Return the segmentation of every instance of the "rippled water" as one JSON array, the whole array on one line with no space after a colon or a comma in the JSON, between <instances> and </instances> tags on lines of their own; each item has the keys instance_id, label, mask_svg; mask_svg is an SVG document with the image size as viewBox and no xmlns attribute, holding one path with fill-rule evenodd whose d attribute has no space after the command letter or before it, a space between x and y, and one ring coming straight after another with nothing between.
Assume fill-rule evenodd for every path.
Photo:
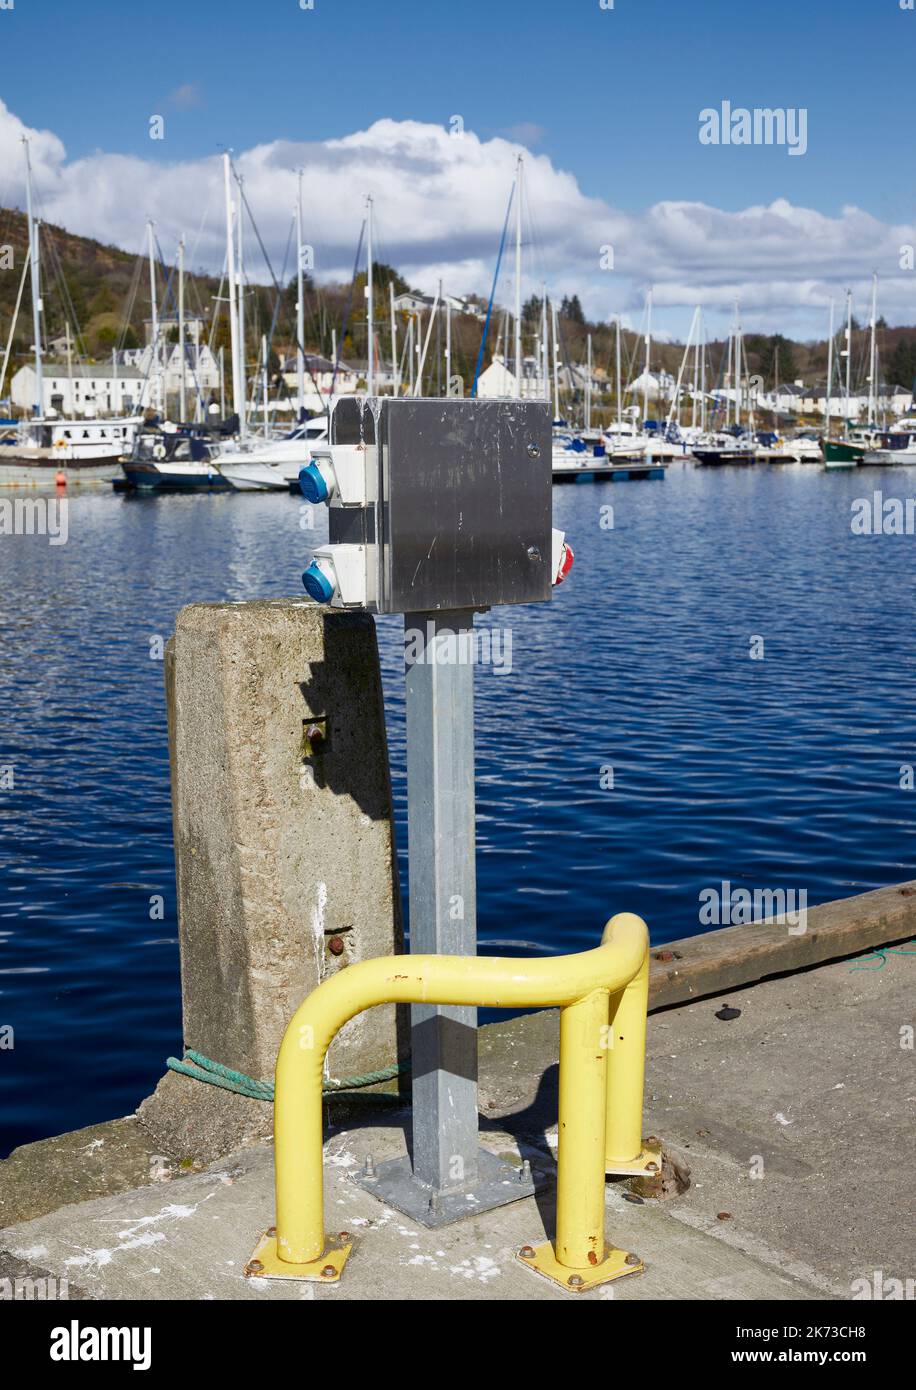
<instances>
[{"instance_id":1,"label":"rippled water","mask_svg":"<svg viewBox=\"0 0 916 1390\"><path fill-rule=\"evenodd\" d=\"M550 605L492 612L477 623L512 628L512 671L477 673L479 937L527 953L587 948L613 911L627 908L646 916L656 944L698 931L698 894L726 879L746 887L807 890L811 904L913 876L915 793L900 789L900 766L916 762L915 659L912 589L916 537L852 535L850 501L880 487L886 496L916 494L916 476L901 468L830 475L811 467L708 470L674 467L665 482L556 488L555 520L573 540L577 565ZM170 634L177 608L190 601L298 594L298 573L320 534L301 529L297 499L269 495L138 498L101 494L70 499L69 543L51 548L45 538L0 536L0 771L12 767L15 784L0 791L0 1023L15 1029L15 1050L0 1050L0 1148L130 1111L159 1078L166 1055L181 1049L180 1008L164 699L156 639ZM400 842L406 844L400 620L379 622ZM162 921L149 917L154 895L164 898ZM764 638L764 659L749 657L754 636ZM614 789L602 789L602 770L611 767Z\"/></svg>"}]
</instances>

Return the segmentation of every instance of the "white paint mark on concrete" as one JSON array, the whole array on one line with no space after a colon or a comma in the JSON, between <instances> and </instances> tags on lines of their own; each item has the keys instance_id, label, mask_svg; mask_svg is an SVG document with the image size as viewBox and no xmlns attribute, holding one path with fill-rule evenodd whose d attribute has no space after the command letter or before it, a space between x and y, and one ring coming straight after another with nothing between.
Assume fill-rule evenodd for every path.
<instances>
[{"instance_id":1,"label":"white paint mark on concrete","mask_svg":"<svg viewBox=\"0 0 916 1390\"><path fill-rule=\"evenodd\" d=\"M462 1261L457 1265L451 1266L449 1272L456 1276L486 1284L491 1282L502 1273L495 1261L486 1256L476 1256Z\"/></svg>"}]
</instances>

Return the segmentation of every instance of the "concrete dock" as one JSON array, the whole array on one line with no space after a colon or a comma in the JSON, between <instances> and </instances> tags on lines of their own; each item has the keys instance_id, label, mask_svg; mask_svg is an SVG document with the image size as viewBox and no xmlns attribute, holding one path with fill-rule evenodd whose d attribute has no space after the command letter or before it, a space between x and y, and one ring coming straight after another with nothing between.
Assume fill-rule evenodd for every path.
<instances>
[{"instance_id":1,"label":"concrete dock","mask_svg":"<svg viewBox=\"0 0 916 1390\"><path fill-rule=\"evenodd\" d=\"M556 1141L558 1015L551 1010L481 1029L480 1066L481 1140L496 1153L528 1160L547 1182L539 1195L431 1232L384 1206L350 1180L369 1154L378 1160L404 1152L409 1110L366 1102L329 1112L325 1166L328 1217L335 1229L352 1232L355 1249L338 1286L246 1279L242 1272L258 1236L274 1219L271 1144L254 1143L205 1168L193 1154L160 1155L135 1117L20 1148L0 1168L0 1278L66 1278L71 1299L414 1299L822 1300L862 1298L912 1274L916 1177L910 1157L916 1082L912 1033L916 945L902 942L655 1011L650 1017L645 1131L660 1135L691 1167L691 1188L671 1201L634 1201L623 1181L607 1182L607 1238L644 1258L645 1272L582 1295L568 1294L521 1266L517 1248L553 1235L552 1175ZM741 1011L737 1017L719 1018L723 1006Z\"/></svg>"}]
</instances>

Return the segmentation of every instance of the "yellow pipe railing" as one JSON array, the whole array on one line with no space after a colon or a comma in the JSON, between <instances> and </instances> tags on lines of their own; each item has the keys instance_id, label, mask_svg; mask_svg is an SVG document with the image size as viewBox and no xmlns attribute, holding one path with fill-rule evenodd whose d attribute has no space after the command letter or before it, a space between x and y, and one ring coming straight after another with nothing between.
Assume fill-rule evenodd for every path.
<instances>
[{"instance_id":1,"label":"yellow pipe railing","mask_svg":"<svg viewBox=\"0 0 916 1390\"><path fill-rule=\"evenodd\" d=\"M247 1272L283 1277L337 1278L342 1266L339 1245L326 1237L324 1226L322 1092L324 1058L334 1036L346 1022L369 1007L385 1003L486 1006L496 1008L561 1007L556 1246L546 1263L558 1266L565 1282L579 1289L638 1267L640 1261L613 1250L621 1267L608 1271L604 1237L604 1186L606 1163L640 1154L648 967L648 930L641 918L624 912L607 923L600 948L578 954L541 959L409 955L380 958L354 964L322 983L301 1005L288 1026L278 1054L275 1085L276 1225L256 1250ZM522 1256L542 1272L557 1278L527 1246Z\"/></svg>"}]
</instances>

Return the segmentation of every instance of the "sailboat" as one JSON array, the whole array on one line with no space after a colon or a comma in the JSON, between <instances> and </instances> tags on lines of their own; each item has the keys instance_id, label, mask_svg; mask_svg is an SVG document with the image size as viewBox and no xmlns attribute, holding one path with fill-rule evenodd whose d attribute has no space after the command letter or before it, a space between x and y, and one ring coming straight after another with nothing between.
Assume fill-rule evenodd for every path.
<instances>
[{"instance_id":1,"label":"sailboat","mask_svg":"<svg viewBox=\"0 0 916 1390\"><path fill-rule=\"evenodd\" d=\"M697 463L703 466L719 466L733 464L753 464L757 462L758 444L753 435L753 425L750 433L746 432L741 422L742 373L742 359L746 373L746 354L737 301L735 307L735 324L728 341L728 364L725 374L726 382L733 376L736 384L734 409L735 413L734 425L730 423L731 405L727 393L725 397L726 420L724 429L707 436L693 445L692 454Z\"/></svg>"},{"instance_id":2,"label":"sailboat","mask_svg":"<svg viewBox=\"0 0 916 1390\"><path fill-rule=\"evenodd\" d=\"M32 179L29 140L24 136L29 250L27 262L30 273L33 323L36 396L32 418L21 423L12 437L0 445L0 486L34 485L47 486L58 482L84 484L110 481L119 474L119 459L129 451L141 422L139 417L101 420L67 419L44 414L42 315L39 227L33 213ZM10 344L15 330L15 315Z\"/></svg>"},{"instance_id":3,"label":"sailboat","mask_svg":"<svg viewBox=\"0 0 916 1390\"><path fill-rule=\"evenodd\" d=\"M851 399L852 317L852 293L847 291L847 319L845 352L840 355L846 357L845 395L847 424L844 435L841 439L830 439L829 434L829 421L824 443L825 468L829 470L852 468L865 461L866 454L880 446L880 436L875 426L876 381L877 359L876 347L877 295L878 278L876 273L873 277L872 311L870 330L869 409L868 423L866 427L851 427L848 423Z\"/></svg>"},{"instance_id":4,"label":"sailboat","mask_svg":"<svg viewBox=\"0 0 916 1390\"><path fill-rule=\"evenodd\" d=\"M247 444L242 434L237 445L221 452L218 461L220 473L232 488L239 491L286 491L297 488L300 469L310 461L312 446L327 441L329 428L329 413L309 418L304 415L305 354L304 349L304 257L302 199L302 171L299 171L297 200L295 210L297 245L297 308L296 325L299 422L282 438ZM367 200L368 246L369 267L367 284L371 295L372 275L372 200L370 196ZM370 395L374 385L372 378L372 355L370 351ZM372 339L371 308L370 301L370 343ZM266 343L264 359L266 381Z\"/></svg>"}]
</instances>

